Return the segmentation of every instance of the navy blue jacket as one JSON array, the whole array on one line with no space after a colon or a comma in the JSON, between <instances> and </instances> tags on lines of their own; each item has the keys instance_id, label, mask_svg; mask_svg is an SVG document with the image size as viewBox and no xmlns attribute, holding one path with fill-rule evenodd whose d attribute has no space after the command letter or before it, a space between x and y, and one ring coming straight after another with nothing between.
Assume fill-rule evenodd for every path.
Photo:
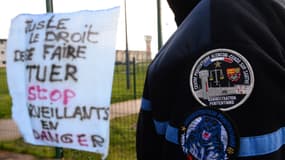
<instances>
[{"instance_id":1,"label":"navy blue jacket","mask_svg":"<svg viewBox=\"0 0 285 160\"><path fill-rule=\"evenodd\" d=\"M174 160L180 160L187 159L179 141L179 129L188 117L199 108L212 107L220 109L231 119L237 129L240 147L237 155L239 160L285 160L285 154L285 77L285 2L280 0L201 0L179 26L177 30L161 49L148 68L142 100L142 104L137 127L137 154L138 160L163 160L167 159ZM223 90L226 84L234 88L240 87L230 96L221 96L228 94L228 90ZM202 69L207 70L206 80L202 81L201 74ZM196 90L205 81L204 92ZM222 75L218 81L212 79L213 77L217 79L217 75ZM218 97L210 97L217 93ZM238 95L237 91L244 90ZM213 93L208 93L211 88ZM228 65L219 69L222 65ZM203 93L207 94L203 99Z\"/></svg>"}]
</instances>

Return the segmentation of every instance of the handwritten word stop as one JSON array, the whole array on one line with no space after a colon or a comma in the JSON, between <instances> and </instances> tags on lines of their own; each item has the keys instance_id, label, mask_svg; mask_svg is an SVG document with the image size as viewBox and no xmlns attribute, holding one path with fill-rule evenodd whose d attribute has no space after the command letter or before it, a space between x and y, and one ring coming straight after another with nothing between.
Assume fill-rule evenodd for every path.
<instances>
[{"instance_id":1,"label":"handwritten word stop","mask_svg":"<svg viewBox=\"0 0 285 160\"><path fill-rule=\"evenodd\" d=\"M76 95L76 94L73 90L69 89L65 89L61 90L57 89L48 90L47 88L44 88L38 85L36 86L32 86L28 87L28 100L32 101L39 100L50 100L50 102L62 102L62 104L66 105L69 103L70 99L74 98Z\"/></svg>"}]
</instances>

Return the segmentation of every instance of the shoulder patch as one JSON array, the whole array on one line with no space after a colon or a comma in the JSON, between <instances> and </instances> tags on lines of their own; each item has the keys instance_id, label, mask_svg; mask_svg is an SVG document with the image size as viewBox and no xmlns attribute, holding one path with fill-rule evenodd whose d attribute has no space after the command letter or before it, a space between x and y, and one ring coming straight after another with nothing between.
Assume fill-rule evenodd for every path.
<instances>
[{"instance_id":1,"label":"shoulder patch","mask_svg":"<svg viewBox=\"0 0 285 160\"><path fill-rule=\"evenodd\" d=\"M250 64L245 57L244 57L239 53L233 50L229 49L215 49L207 52L200 57L195 63L191 71L190 76L190 88L192 93L197 101L204 106L209 106L225 111L231 110L236 108L243 104L247 100L251 93L253 89L254 85L254 75L253 70Z\"/></svg>"},{"instance_id":2,"label":"shoulder patch","mask_svg":"<svg viewBox=\"0 0 285 160\"><path fill-rule=\"evenodd\" d=\"M194 159L203 160L207 159L224 160L229 160L235 159L239 150L239 135L237 131L232 122L226 114L219 110L211 108L202 108L192 113L186 120L183 127L181 127L179 137L181 146L184 153L188 159Z\"/></svg>"}]
</instances>

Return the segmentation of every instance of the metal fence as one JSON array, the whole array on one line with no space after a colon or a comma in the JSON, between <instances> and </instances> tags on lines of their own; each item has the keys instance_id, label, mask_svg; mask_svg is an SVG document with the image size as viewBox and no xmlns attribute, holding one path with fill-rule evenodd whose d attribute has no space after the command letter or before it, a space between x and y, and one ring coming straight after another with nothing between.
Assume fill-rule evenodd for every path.
<instances>
[{"instance_id":1,"label":"metal fence","mask_svg":"<svg viewBox=\"0 0 285 160\"><path fill-rule=\"evenodd\" d=\"M132 160L136 159L135 148L135 139L137 115L140 105L140 99L141 97L147 68L150 61L149 59L142 59L134 54L134 56L130 56L129 64L122 60L116 62L114 75L111 105L110 110L111 119L110 124L110 143L108 160ZM0 68L0 151L7 151L17 153L23 153L33 155L37 159L54 159L77 160L95 160L100 159L100 155L94 153L62 148L58 148L43 146L36 146L25 143L21 137L15 125L11 119L11 99L9 95L6 78L6 68Z\"/></svg>"}]
</instances>

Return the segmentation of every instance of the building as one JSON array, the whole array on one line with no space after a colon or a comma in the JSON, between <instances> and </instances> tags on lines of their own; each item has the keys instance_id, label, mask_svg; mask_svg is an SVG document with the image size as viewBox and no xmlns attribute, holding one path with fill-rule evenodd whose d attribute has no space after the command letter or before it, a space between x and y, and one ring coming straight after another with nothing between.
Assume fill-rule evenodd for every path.
<instances>
[{"instance_id":1,"label":"building","mask_svg":"<svg viewBox=\"0 0 285 160\"><path fill-rule=\"evenodd\" d=\"M132 62L135 57L135 62L147 62L151 61L151 41L152 37L148 35L146 35L145 38L146 45L146 49L145 51L135 50L128 50L129 57L129 61ZM116 53L116 62L119 63L125 63L126 61L126 50L117 50Z\"/></svg>"},{"instance_id":2,"label":"building","mask_svg":"<svg viewBox=\"0 0 285 160\"><path fill-rule=\"evenodd\" d=\"M0 67L5 67L6 65L6 48L7 40L5 39L0 39Z\"/></svg>"}]
</instances>

